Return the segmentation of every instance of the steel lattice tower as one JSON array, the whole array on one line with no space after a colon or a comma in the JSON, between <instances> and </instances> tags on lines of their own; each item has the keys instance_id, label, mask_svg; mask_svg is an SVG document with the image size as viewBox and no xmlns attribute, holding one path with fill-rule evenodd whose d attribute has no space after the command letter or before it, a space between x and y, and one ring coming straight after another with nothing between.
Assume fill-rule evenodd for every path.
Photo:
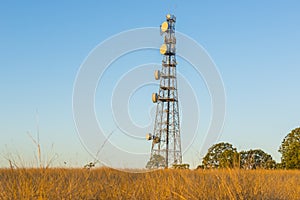
<instances>
[{"instance_id":1,"label":"steel lattice tower","mask_svg":"<svg viewBox=\"0 0 300 200\"><path fill-rule=\"evenodd\" d=\"M180 124L179 113L178 98L177 81L176 68L177 64L176 59L176 45L175 28L176 16L168 14L166 17L166 21L161 24L161 34L164 38L164 44L160 47L160 52L163 56L161 71L156 70L154 74L156 80L160 80L159 93L152 93L152 101L157 104L155 121L153 134L147 134L147 139L152 141L151 155L150 160L148 163L152 161L152 166L148 166L148 168L159 168L163 167L167 168L175 164L181 164L182 162L181 142L180 133Z\"/></svg>"}]
</instances>

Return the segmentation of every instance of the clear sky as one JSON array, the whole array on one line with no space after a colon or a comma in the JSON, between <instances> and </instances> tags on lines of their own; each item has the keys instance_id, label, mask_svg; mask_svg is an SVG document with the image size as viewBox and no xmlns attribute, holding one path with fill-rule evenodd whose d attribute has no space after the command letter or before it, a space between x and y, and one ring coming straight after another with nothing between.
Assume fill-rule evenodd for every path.
<instances>
[{"instance_id":1,"label":"clear sky","mask_svg":"<svg viewBox=\"0 0 300 200\"><path fill-rule=\"evenodd\" d=\"M63 1L40 2L36 1L2 1L0 5L0 153L0 166L7 166L7 162L3 157L14 156L19 163L34 164L35 146L27 134L28 130L35 138L36 130L36 113L38 109L40 137L44 161L56 155L55 165L81 166L92 159L79 139L73 119L72 108L72 99L73 85L80 66L89 53L100 43L111 36L130 29L146 27L158 27L164 21L166 13L173 12L177 18L176 29L192 38L204 47L214 61L222 77L226 92L226 119L219 140L231 143L240 150L259 148L270 154L279 162L281 156L277 151L282 140L292 129L300 126L300 95L299 91L300 81L300 3L296 1L188 1L154 0L150 1L136 0L123 1L89 1L85 2ZM155 112L150 111L150 118L148 111L154 108L150 100L150 94L158 89L154 86L149 86L138 92L129 104L129 109L135 122L142 125L149 124ZM154 51L142 51L124 57L113 64L111 73L116 79L129 70L139 65L150 62L159 63L162 57ZM202 79L198 80L199 87L192 84L198 81L191 77L191 85L195 88L202 112L200 122L199 136L207 128L209 121L209 93L201 94L206 89ZM111 115L105 104L98 103L102 97L99 90L96 96L96 112L99 120ZM185 155L183 160L196 166L200 161L196 142L191 151ZM187 77L192 73L179 67L189 65L182 61L177 70ZM107 133L114 129L112 122L108 122L104 128ZM150 143L141 143L143 150L150 151ZM145 163L132 165L132 167L143 167ZM109 81L109 71L103 81ZM128 158L128 168L132 160ZM105 91L109 94L109 86ZM148 112L138 112L144 109ZM117 69L122 65L122 70ZM112 139L117 142L117 138Z\"/></svg>"}]
</instances>

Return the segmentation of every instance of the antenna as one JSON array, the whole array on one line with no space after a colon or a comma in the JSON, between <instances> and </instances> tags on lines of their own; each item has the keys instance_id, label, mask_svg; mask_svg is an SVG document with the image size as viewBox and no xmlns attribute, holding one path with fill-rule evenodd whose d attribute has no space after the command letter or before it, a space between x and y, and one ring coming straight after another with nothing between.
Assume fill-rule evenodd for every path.
<instances>
[{"instance_id":1,"label":"antenna","mask_svg":"<svg viewBox=\"0 0 300 200\"><path fill-rule=\"evenodd\" d=\"M164 42L160 48L160 52L163 56L161 71L155 70L154 75L155 79L160 81L159 92L151 94L153 103L157 103L155 122L153 134L150 133L146 135L146 140L152 140L151 155L150 160L146 167L151 168L158 168L162 167L167 168L172 165L177 165L182 164L181 139L180 138L180 124L179 115L178 96L176 70L177 63L176 60L176 45L175 28L176 16L167 13L166 17L166 21L161 24L160 29L160 34L164 37Z\"/></svg>"}]
</instances>

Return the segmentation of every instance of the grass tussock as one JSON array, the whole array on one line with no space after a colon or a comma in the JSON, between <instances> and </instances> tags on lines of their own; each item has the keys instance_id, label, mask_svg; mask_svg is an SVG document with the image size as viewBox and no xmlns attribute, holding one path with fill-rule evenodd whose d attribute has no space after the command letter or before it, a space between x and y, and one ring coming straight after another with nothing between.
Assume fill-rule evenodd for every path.
<instances>
[{"instance_id":1,"label":"grass tussock","mask_svg":"<svg viewBox=\"0 0 300 200\"><path fill-rule=\"evenodd\" d=\"M0 169L0 199L106 199L149 199L153 200L172 199L218 199L222 200L229 199L271 199L275 200L279 199L296 200L300 200L300 171L269 170L200 170L196 171L184 170L161 170L145 173L127 173L105 168L91 170L81 169Z\"/></svg>"}]
</instances>

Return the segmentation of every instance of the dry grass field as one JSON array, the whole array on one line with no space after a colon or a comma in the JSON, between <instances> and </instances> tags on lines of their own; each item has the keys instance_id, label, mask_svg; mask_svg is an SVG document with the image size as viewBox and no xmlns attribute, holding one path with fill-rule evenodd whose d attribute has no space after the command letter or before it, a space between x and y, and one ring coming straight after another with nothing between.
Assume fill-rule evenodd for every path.
<instances>
[{"instance_id":1,"label":"dry grass field","mask_svg":"<svg viewBox=\"0 0 300 200\"><path fill-rule=\"evenodd\" d=\"M222 200L229 199L270 199L275 200L279 199L296 200L300 200L300 171L268 170L200 170L195 171L189 170L161 170L145 173L127 173L105 168L88 170L86 169L0 169L0 199L106 199L206 199L218 199Z\"/></svg>"}]
</instances>

